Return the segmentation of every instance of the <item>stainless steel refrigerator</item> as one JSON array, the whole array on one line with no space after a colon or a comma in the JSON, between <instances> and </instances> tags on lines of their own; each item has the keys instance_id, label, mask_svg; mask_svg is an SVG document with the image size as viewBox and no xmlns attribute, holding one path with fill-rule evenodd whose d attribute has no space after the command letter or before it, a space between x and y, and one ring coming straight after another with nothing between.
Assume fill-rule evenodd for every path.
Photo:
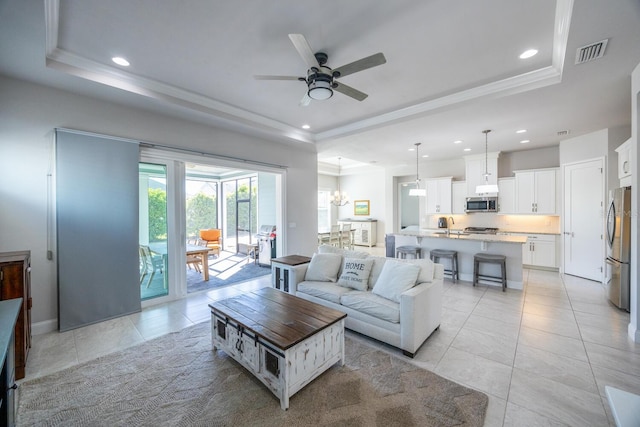
<instances>
[{"instance_id":1,"label":"stainless steel refrigerator","mask_svg":"<svg viewBox=\"0 0 640 427\"><path fill-rule=\"evenodd\" d=\"M609 284L609 300L619 308L629 311L630 307L630 264L631 256L630 251L631 229L631 187L623 187L611 191L606 225L607 239L607 256L606 263L611 267L611 278Z\"/></svg>"}]
</instances>

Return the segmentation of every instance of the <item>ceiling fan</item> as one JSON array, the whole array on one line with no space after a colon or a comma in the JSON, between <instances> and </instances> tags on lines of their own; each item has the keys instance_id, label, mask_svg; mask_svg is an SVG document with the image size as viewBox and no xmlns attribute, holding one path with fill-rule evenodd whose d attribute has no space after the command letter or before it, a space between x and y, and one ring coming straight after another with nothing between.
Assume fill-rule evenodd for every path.
<instances>
[{"instance_id":1,"label":"ceiling fan","mask_svg":"<svg viewBox=\"0 0 640 427\"><path fill-rule=\"evenodd\" d=\"M299 105L308 106L312 99L317 100L326 100L332 96L334 90L362 102L368 95L343 83L336 81L339 78L386 63L386 59L381 52L333 69L327 66L328 55L323 52L314 53L305 37L301 34L289 34L289 38L298 52L309 68L306 77L267 75L257 75L253 77L258 80L292 80L306 82L308 89Z\"/></svg>"}]
</instances>

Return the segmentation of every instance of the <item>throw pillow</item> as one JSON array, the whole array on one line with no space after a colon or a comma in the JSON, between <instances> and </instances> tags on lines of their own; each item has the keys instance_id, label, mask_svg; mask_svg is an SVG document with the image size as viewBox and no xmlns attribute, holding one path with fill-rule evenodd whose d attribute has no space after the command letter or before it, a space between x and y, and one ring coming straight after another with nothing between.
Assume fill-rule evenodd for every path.
<instances>
[{"instance_id":1,"label":"throw pillow","mask_svg":"<svg viewBox=\"0 0 640 427\"><path fill-rule=\"evenodd\" d=\"M338 274L338 272L342 262L342 257L337 254L318 254L314 254L306 271L305 280L309 281L332 282L336 282Z\"/></svg>"},{"instance_id":2,"label":"throw pillow","mask_svg":"<svg viewBox=\"0 0 640 427\"><path fill-rule=\"evenodd\" d=\"M373 293L396 302L400 303L400 295L405 291L415 286L421 268L416 265L400 262L393 260L387 260L384 264L381 273L372 290Z\"/></svg>"},{"instance_id":3,"label":"throw pillow","mask_svg":"<svg viewBox=\"0 0 640 427\"><path fill-rule=\"evenodd\" d=\"M362 291L367 291L368 280L373 264L373 259L345 258L342 267L342 272L337 284L340 286L347 287Z\"/></svg>"}]
</instances>

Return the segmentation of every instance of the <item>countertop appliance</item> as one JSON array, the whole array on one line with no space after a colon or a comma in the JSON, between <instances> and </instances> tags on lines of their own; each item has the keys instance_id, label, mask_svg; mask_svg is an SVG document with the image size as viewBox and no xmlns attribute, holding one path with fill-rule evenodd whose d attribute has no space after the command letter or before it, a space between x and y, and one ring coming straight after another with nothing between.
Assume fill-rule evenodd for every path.
<instances>
[{"instance_id":1,"label":"countertop appliance","mask_svg":"<svg viewBox=\"0 0 640 427\"><path fill-rule=\"evenodd\" d=\"M466 213L481 212L497 212L497 197L467 197L466 200L465 211Z\"/></svg>"},{"instance_id":2,"label":"countertop appliance","mask_svg":"<svg viewBox=\"0 0 640 427\"><path fill-rule=\"evenodd\" d=\"M448 228L447 219L446 217L439 217L438 220L438 228Z\"/></svg>"},{"instance_id":3,"label":"countertop appliance","mask_svg":"<svg viewBox=\"0 0 640 427\"><path fill-rule=\"evenodd\" d=\"M466 227L464 230L465 233L476 234L495 234L498 232L498 228L482 227Z\"/></svg>"},{"instance_id":4,"label":"countertop appliance","mask_svg":"<svg viewBox=\"0 0 640 427\"><path fill-rule=\"evenodd\" d=\"M258 261L259 265L270 266L271 260L276 257L276 225L261 225L258 234L257 232L258 248Z\"/></svg>"},{"instance_id":5,"label":"countertop appliance","mask_svg":"<svg viewBox=\"0 0 640 427\"><path fill-rule=\"evenodd\" d=\"M607 257L605 261L611 268L611 278L609 284L609 300L619 308L629 311L630 307L630 262L631 256L630 251L631 229L631 187L622 187L611 191L606 224L607 248Z\"/></svg>"}]
</instances>

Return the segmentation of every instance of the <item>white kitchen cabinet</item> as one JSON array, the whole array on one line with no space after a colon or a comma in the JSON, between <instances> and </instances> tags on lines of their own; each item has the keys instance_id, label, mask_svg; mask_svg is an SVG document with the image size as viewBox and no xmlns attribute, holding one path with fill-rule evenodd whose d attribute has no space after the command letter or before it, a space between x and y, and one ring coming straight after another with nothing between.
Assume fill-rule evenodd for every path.
<instances>
[{"instance_id":1,"label":"white kitchen cabinet","mask_svg":"<svg viewBox=\"0 0 640 427\"><path fill-rule=\"evenodd\" d=\"M488 180L488 184L497 184L498 178L498 162L499 152L489 152L491 153L477 155L465 156L465 179L467 186L467 197L477 197L476 188L479 185L485 185L485 162L486 164L486 169L489 173ZM495 193L490 193L486 196L495 196Z\"/></svg>"},{"instance_id":2,"label":"white kitchen cabinet","mask_svg":"<svg viewBox=\"0 0 640 427\"><path fill-rule=\"evenodd\" d=\"M452 177L444 177L442 178L430 179L426 180L426 213L431 214L452 213Z\"/></svg>"},{"instance_id":3,"label":"white kitchen cabinet","mask_svg":"<svg viewBox=\"0 0 640 427\"><path fill-rule=\"evenodd\" d=\"M617 148L615 150L618 155L618 177L620 181L620 186L627 186L631 185L632 179L631 171L632 169L631 163L632 161L631 151L632 145L631 137Z\"/></svg>"},{"instance_id":4,"label":"white kitchen cabinet","mask_svg":"<svg viewBox=\"0 0 640 427\"><path fill-rule=\"evenodd\" d=\"M377 220L373 219L365 220L345 219L347 220L339 220L338 224L350 223L353 231L353 244L355 245L372 247L375 246L377 239Z\"/></svg>"},{"instance_id":5,"label":"white kitchen cabinet","mask_svg":"<svg viewBox=\"0 0 640 427\"><path fill-rule=\"evenodd\" d=\"M544 169L521 171L514 171L515 175L516 213L525 214L552 215L557 215L557 179L558 173L557 168Z\"/></svg>"},{"instance_id":6,"label":"white kitchen cabinet","mask_svg":"<svg viewBox=\"0 0 640 427\"><path fill-rule=\"evenodd\" d=\"M553 235L529 234L527 236L527 241L523 246L523 264L533 266L551 268L558 268L557 259L557 236Z\"/></svg>"},{"instance_id":7,"label":"white kitchen cabinet","mask_svg":"<svg viewBox=\"0 0 640 427\"><path fill-rule=\"evenodd\" d=\"M451 202L452 210L452 214L465 214L466 203L467 191L466 181L453 181L452 184L452 192L451 190L452 198Z\"/></svg>"},{"instance_id":8,"label":"white kitchen cabinet","mask_svg":"<svg viewBox=\"0 0 640 427\"><path fill-rule=\"evenodd\" d=\"M509 177L511 178L502 178L498 179L498 186L499 190L498 197L498 214L514 214L516 211L515 178Z\"/></svg>"}]
</instances>

